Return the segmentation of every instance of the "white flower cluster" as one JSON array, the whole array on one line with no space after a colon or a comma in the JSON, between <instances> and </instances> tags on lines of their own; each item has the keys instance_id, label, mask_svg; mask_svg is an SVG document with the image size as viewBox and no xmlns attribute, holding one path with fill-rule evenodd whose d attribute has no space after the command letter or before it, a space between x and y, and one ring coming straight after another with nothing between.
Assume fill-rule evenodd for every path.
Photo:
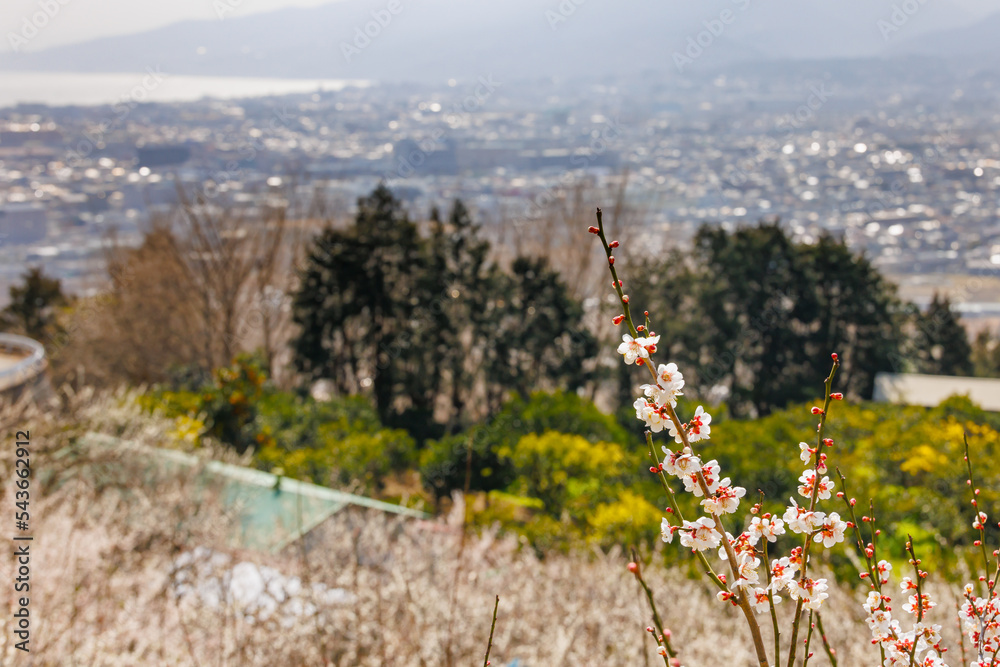
<instances>
[{"instance_id":1,"label":"white flower cluster","mask_svg":"<svg viewBox=\"0 0 1000 667\"><path fill-rule=\"evenodd\" d=\"M977 653L978 660L971 663L972 667L986 667L1000 663L1000 626L1000 595L995 591L987 598L975 596L973 584L966 584L964 592L966 601L961 608L959 615L963 623L963 628ZM986 518L984 514L981 520L985 524Z\"/></svg>"},{"instance_id":2,"label":"white flower cluster","mask_svg":"<svg viewBox=\"0 0 1000 667\"><path fill-rule=\"evenodd\" d=\"M645 396L636 399L634 403L637 418L645 423L647 428L654 433L660 433L665 427L678 444L683 442L676 426L670 418L668 408L674 408L685 382L682 373L678 371L676 364L660 364L656 373L657 379L655 384L646 384L641 386ZM619 352L623 354L627 363L636 349L646 352L648 348L638 344L627 335L622 338L628 339L619 347ZM694 416L698 420L699 434L691 441L707 438L710 431L708 425L712 418L702 410ZM638 339L645 342L655 339Z\"/></svg>"},{"instance_id":3,"label":"white flower cluster","mask_svg":"<svg viewBox=\"0 0 1000 667\"><path fill-rule=\"evenodd\" d=\"M828 515L822 512L810 511L797 505L794 499L790 499L792 504L787 508L783 518L793 532L800 534L811 533L815 542L822 542L825 547L829 548L843 541L847 523L841 520L838 512L832 512Z\"/></svg>"},{"instance_id":4,"label":"white flower cluster","mask_svg":"<svg viewBox=\"0 0 1000 667\"><path fill-rule=\"evenodd\" d=\"M815 544L829 548L845 540L845 531L855 525L841 519L838 513L817 511L817 501L830 500L836 487L827 475L827 457L822 448L834 446L833 440L822 436L824 420L818 425L819 444L799 443L799 457L806 468L799 477L797 491L808 503L800 507L793 497L781 518L767 514L753 517L745 530L735 537L724 530L721 517L735 513L747 490L722 477L718 460L702 462L690 445L710 438L712 417L700 405L689 422L681 422L674 409L686 381L675 363L661 364L652 372L654 355L660 337L648 330L649 322L633 328L627 307L625 313L612 319L617 326L628 317L632 334L647 333L647 337L624 336L618 350L626 363L646 366L655 382L640 386L643 394L633 403L637 417L651 433L667 432L681 448L676 451L663 447L664 460L650 470L678 478L687 492L699 498L705 516L673 523L667 518L661 519L661 538L671 544L678 532L680 544L698 553L717 547L720 559L727 561L732 576L710 573L720 587L719 600L752 609L756 614L769 613L785 594L805 610L818 611L829 596L828 580L809 578L807 568ZM904 632L899 620L892 617L891 598L883 592L893 568L885 559L873 565L875 547L871 544L864 548L870 570L860 576L872 578L872 589L863 605L873 644L878 645L884 658L881 667L947 667L942 657L940 626L926 623L927 614L936 606L918 583L928 574L917 569L917 582L905 576L900 587L907 598L901 609L912 617L912 628ZM970 583L965 590L966 601L959 614L976 655L971 667L1000 667L1000 595L994 589L996 582L981 577L979 581L987 581L988 597L977 597ZM761 576L762 559L771 557L767 545L786 533L786 529L803 537L801 545L792 549L788 556L772 559L764 580ZM811 407L811 414L825 416L831 400L843 400L842 393L828 393L824 407ZM978 510L972 526L982 533L986 528L988 516ZM630 302L612 268L617 292L624 304ZM832 372L826 381L827 393L840 362L834 352ZM616 241L605 245L611 267L615 264L609 250L618 246ZM600 226L588 230L605 240ZM758 656L765 660L764 649L757 643ZM758 515L761 506L755 505L750 512ZM920 562L914 554L911 562L918 567ZM853 508L856 500L850 499L847 506ZM672 499L674 491L665 483ZM757 625L751 615L750 626Z\"/></svg>"},{"instance_id":5,"label":"white flower cluster","mask_svg":"<svg viewBox=\"0 0 1000 667\"><path fill-rule=\"evenodd\" d=\"M744 592L752 608L758 613L769 611L771 603L782 601L778 593L786 592L793 600L802 601L804 609L817 610L828 596L828 582L824 579L812 579L802 575L802 547L795 548L790 556L771 561L770 584L761 587L760 560L757 545L762 539L772 543L789 528L793 533L804 534L828 548L842 541L848 525L835 511L828 514L801 507L792 499L782 519L768 514L753 517L747 529L736 538L726 535L736 559L733 579L719 596L723 601L733 601L739 591ZM688 493L704 499L700 503L707 515L675 526L666 518L661 519L661 538L670 544L678 532L682 546L698 551L719 547L722 539L715 517L736 512L747 491L721 476L720 464L715 459L705 463L686 446L676 451L663 447L664 458L659 470L679 479ZM655 384L642 385L644 395L635 401L636 416L654 433L667 430L677 443L694 442L710 437L711 417L700 405L690 423L679 423L672 412L684 383L683 373L673 363L658 365ZM825 456L805 443L799 443L802 461L807 464L815 458L815 467L806 469L800 477L798 492L811 501L815 492L817 500L830 499L834 485L826 475ZM649 339L634 340L626 335L619 351L629 364L640 358L648 362ZM727 548L724 544L719 550L720 559L729 560Z\"/></svg>"},{"instance_id":6,"label":"white flower cluster","mask_svg":"<svg viewBox=\"0 0 1000 667\"><path fill-rule=\"evenodd\" d=\"M872 590L862 606L868 614L866 622L872 633L872 642L880 645L885 655L884 667L900 667L914 665L925 667L948 667L942 658L940 625L931 625L922 620L917 620L918 611L917 594L911 595L908 603L903 605L903 610L915 618L911 630L904 632L898 619L893 618L890 605L891 597ZM879 561L878 566L881 583L887 583L891 565L885 561ZM920 594L922 610L922 619L926 619L926 613L935 606L927 594ZM917 589L917 585L908 577L904 577L901 586L904 595ZM911 663L911 654L914 659Z\"/></svg>"}]
</instances>

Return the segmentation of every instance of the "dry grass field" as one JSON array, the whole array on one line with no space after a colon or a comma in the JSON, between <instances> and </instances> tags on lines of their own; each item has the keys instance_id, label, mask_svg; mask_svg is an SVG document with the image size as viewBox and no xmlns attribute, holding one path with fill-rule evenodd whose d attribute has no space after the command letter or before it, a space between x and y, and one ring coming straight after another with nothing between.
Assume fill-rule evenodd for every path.
<instances>
[{"instance_id":1,"label":"dry grass field","mask_svg":"<svg viewBox=\"0 0 1000 667\"><path fill-rule=\"evenodd\" d=\"M3 412L4 440L0 455L3 506L13 508L13 429L30 427L32 448L31 654L15 650L7 612L0 619L0 664L44 666L207 665L355 665L444 666L482 664L495 594L501 598L491 661L493 665L662 665L644 628L650 621L645 601L620 551L553 555L542 559L515 539L489 531L476 535L462 531L462 499L458 498L450 516L432 522L397 518L379 513L343 512L319 534L277 555L230 551L218 539L230 519L217 502L190 494L189 480L177 475L150 477L141 463L120 452L89 449L74 441L84 432L95 430L151 444L162 441L170 425L136 412L122 396L66 398L63 410ZM754 664L749 638L735 609L718 602L704 584L651 564L645 569L685 665ZM860 594L835 587L823 619L842 666L875 665L879 661L864 624ZM950 646L958 647L951 593L939 589L936 615ZM0 563L1 598L6 609L14 609L12 549L4 547ZM817 642L812 664L828 664ZM2 525L5 541L15 532L12 525Z\"/></svg>"}]
</instances>

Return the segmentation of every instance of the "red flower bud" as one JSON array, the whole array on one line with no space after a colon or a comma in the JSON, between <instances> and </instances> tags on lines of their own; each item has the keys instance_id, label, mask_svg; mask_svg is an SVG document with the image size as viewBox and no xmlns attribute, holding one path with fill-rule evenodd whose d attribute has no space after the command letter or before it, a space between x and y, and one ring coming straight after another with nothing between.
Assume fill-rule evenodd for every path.
<instances>
[{"instance_id":1,"label":"red flower bud","mask_svg":"<svg viewBox=\"0 0 1000 667\"><path fill-rule=\"evenodd\" d=\"M590 226L588 230L590 233L595 234L599 234L600 230L596 227L592 226Z\"/></svg>"},{"instance_id":2,"label":"red flower bud","mask_svg":"<svg viewBox=\"0 0 1000 667\"><path fill-rule=\"evenodd\" d=\"M627 568L631 573L635 574L637 573L639 568L638 567L637 563L633 562L629 562L631 563L628 563Z\"/></svg>"},{"instance_id":3,"label":"red flower bud","mask_svg":"<svg viewBox=\"0 0 1000 667\"><path fill-rule=\"evenodd\" d=\"M626 304L630 303L629 302L629 298L628 295L623 295L622 298L622 302Z\"/></svg>"},{"instance_id":4,"label":"red flower bud","mask_svg":"<svg viewBox=\"0 0 1000 667\"><path fill-rule=\"evenodd\" d=\"M831 398L838 401L843 399L843 394L838 392L839 393L833 393L831 394Z\"/></svg>"},{"instance_id":5,"label":"red flower bud","mask_svg":"<svg viewBox=\"0 0 1000 667\"><path fill-rule=\"evenodd\" d=\"M817 407L813 407L810 412L814 415L820 415L824 412L821 408Z\"/></svg>"},{"instance_id":6,"label":"red flower bud","mask_svg":"<svg viewBox=\"0 0 1000 667\"><path fill-rule=\"evenodd\" d=\"M637 332L643 332L645 329L644 325L638 325L636 328Z\"/></svg>"},{"instance_id":7,"label":"red flower bud","mask_svg":"<svg viewBox=\"0 0 1000 667\"><path fill-rule=\"evenodd\" d=\"M615 248L619 247L619 241L615 240L609 244L610 249L611 248Z\"/></svg>"},{"instance_id":8,"label":"red flower bud","mask_svg":"<svg viewBox=\"0 0 1000 667\"><path fill-rule=\"evenodd\" d=\"M608 261L609 261L609 265L612 266L614 265L615 260L614 256L609 256Z\"/></svg>"},{"instance_id":9,"label":"red flower bud","mask_svg":"<svg viewBox=\"0 0 1000 667\"><path fill-rule=\"evenodd\" d=\"M624 319L624 315L619 315L614 317L612 321L613 321L614 325L620 325Z\"/></svg>"},{"instance_id":10,"label":"red flower bud","mask_svg":"<svg viewBox=\"0 0 1000 667\"><path fill-rule=\"evenodd\" d=\"M839 357L837 353L832 353L831 356L832 360L836 363L839 363Z\"/></svg>"}]
</instances>

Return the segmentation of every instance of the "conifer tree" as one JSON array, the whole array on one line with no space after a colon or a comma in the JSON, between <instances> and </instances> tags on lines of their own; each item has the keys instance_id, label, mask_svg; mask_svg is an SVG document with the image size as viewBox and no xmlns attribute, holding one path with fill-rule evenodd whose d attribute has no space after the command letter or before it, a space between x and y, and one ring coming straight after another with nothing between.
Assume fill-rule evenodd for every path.
<instances>
[{"instance_id":1,"label":"conifer tree","mask_svg":"<svg viewBox=\"0 0 1000 667\"><path fill-rule=\"evenodd\" d=\"M62 291L60 281L45 275L40 268L35 267L28 270L23 276L21 285L14 285L9 288L10 303L0 314L0 324L7 330L21 333L29 337L43 342L49 337L58 333L59 327L56 317L56 309L67 304L67 299Z\"/></svg>"},{"instance_id":2,"label":"conifer tree","mask_svg":"<svg viewBox=\"0 0 1000 667\"><path fill-rule=\"evenodd\" d=\"M965 376L973 374L972 352L967 333L953 309L947 296L940 296L935 293L927 310L916 317L916 333L914 339L917 357L918 370L923 373L938 375L954 375Z\"/></svg>"}]
</instances>

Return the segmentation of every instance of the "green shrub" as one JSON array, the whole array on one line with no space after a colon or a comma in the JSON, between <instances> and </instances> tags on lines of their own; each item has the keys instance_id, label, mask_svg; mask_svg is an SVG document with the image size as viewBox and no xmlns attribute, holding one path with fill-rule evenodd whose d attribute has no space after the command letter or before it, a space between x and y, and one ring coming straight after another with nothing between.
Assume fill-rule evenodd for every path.
<instances>
[{"instance_id":1,"label":"green shrub","mask_svg":"<svg viewBox=\"0 0 1000 667\"><path fill-rule=\"evenodd\" d=\"M954 561L952 550L941 545L969 545L974 512L969 502L963 440L967 433L974 464L977 485L982 489L981 502L992 507L1000 497L1000 434L997 415L982 411L965 398L955 397L932 409L876 403L833 404L826 434L836 443L829 452L831 464L841 470L847 478L849 494L858 500L859 515L867 513L868 499L873 498L886 552L900 557L908 533L913 535L927 563ZM706 459L717 458L726 474L748 491L748 497L756 497L759 489L765 493L764 511L779 511L790 497L800 498L796 489L801 468L798 444L802 440L815 447L815 419L808 404L794 406L757 420L712 422L712 440L702 451ZM840 486L836 472L832 468L828 474ZM990 530L997 538L995 524Z\"/></svg>"},{"instance_id":2,"label":"green shrub","mask_svg":"<svg viewBox=\"0 0 1000 667\"><path fill-rule=\"evenodd\" d=\"M602 413L592 402L572 393L558 392L550 393L536 392L526 400L516 396L493 418L484 424L475 426L464 433L429 442L420 459L420 470L424 483L438 498L447 496L454 490L464 490L470 450L469 489L480 491L503 490L514 481L516 475L510 461L502 460L498 453L503 447L511 451L523 435L551 431L582 436L592 443L601 441L625 444L629 440L628 434L612 416Z\"/></svg>"},{"instance_id":3,"label":"green shrub","mask_svg":"<svg viewBox=\"0 0 1000 667\"><path fill-rule=\"evenodd\" d=\"M259 468L323 485L360 483L367 490L380 491L386 476L416 466L416 443L404 430L384 428L370 402L363 397L350 397L320 402L302 394L277 390L267 382L259 364L253 357L239 357L233 366L217 371L213 382L194 391L153 390L139 399L143 406L179 420L178 432L185 425L184 439L192 440L187 432L192 425L203 425L202 436L211 436L241 452L254 448L254 462Z\"/></svg>"},{"instance_id":4,"label":"green shrub","mask_svg":"<svg viewBox=\"0 0 1000 667\"><path fill-rule=\"evenodd\" d=\"M530 433L524 436L512 447L503 446L497 451L500 459L510 464L516 476L512 486L513 490L521 495L540 499L550 514L558 515L570 505L584 504L584 511L607 492L609 484L621 476L627 456L617 444L603 442L592 443L582 436L548 430L541 435Z\"/></svg>"}]
</instances>

